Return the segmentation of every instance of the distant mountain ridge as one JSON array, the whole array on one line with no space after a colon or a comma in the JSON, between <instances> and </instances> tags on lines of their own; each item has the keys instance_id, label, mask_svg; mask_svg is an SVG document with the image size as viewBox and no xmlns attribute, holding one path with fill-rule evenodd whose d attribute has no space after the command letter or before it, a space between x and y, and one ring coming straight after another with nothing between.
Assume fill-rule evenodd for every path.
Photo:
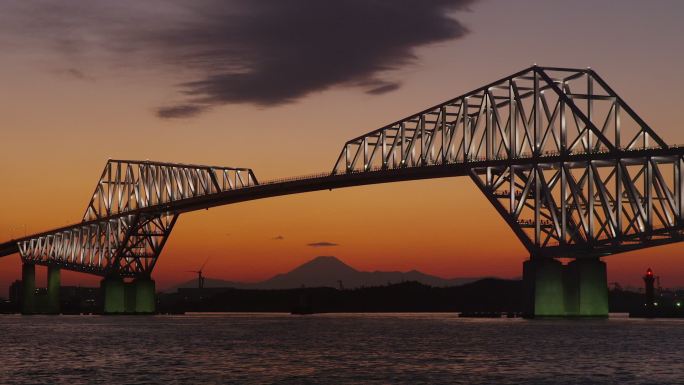
<instances>
[{"instance_id":1,"label":"distant mountain ridge","mask_svg":"<svg viewBox=\"0 0 684 385\"><path fill-rule=\"evenodd\" d=\"M428 285L438 287L457 286L472 282L482 278L482 277L444 279L440 277L426 274L416 270L406 272L392 271L388 272L378 271L368 272L356 270L334 256L319 256L301 265L286 273L278 274L264 281L253 283L236 282L217 279L205 278L205 287L209 288L222 287L229 287L241 289L287 289L303 287L333 287L356 288L366 286L378 286L407 281L416 281ZM179 288L198 288L197 279L193 279L171 288L171 292Z\"/></svg>"}]
</instances>

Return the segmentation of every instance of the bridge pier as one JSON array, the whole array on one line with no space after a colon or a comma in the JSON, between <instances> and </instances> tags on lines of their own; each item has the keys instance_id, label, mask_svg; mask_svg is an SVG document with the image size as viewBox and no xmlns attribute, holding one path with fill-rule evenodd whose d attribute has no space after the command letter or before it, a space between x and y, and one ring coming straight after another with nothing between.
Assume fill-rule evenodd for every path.
<instances>
[{"instance_id":1,"label":"bridge pier","mask_svg":"<svg viewBox=\"0 0 684 385\"><path fill-rule=\"evenodd\" d=\"M124 282L123 278L116 276L111 276L101 280L101 286L103 302L103 313L108 315L117 314L151 314L155 313L156 309L155 282L148 277L138 277L132 282Z\"/></svg>"},{"instance_id":2,"label":"bridge pier","mask_svg":"<svg viewBox=\"0 0 684 385\"><path fill-rule=\"evenodd\" d=\"M574 314L583 317L608 317L608 292L606 264L596 257L595 259L577 259L573 261L568 265L572 272L573 280L577 286L575 290L577 298L577 307Z\"/></svg>"},{"instance_id":3,"label":"bridge pier","mask_svg":"<svg viewBox=\"0 0 684 385\"><path fill-rule=\"evenodd\" d=\"M107 276L100 283L103 309L103 314L121 314L125 313L125 291L123 278L119 276Z\"/></svg>"},{"instance_id":4,"label":"bridge pier","mask_svg":"<svg viewBox=\"0 0 684 385\"><path fill-rule=\"evenodd\" d=\"M524 307L524 316L528 318L543 317L608 317L608 294L606 270L606 264L596 257L591 259L577 259L566 265L555 259L532 259L523 263L523 277L525 290Z\"/></svg>"},{"instance_id":5,"label":"bridge pier","mask_svg":"<svg viewBox=\"0 0 684 385\"><path fill-rule=\"evenodd\" d=\"M48 266L47 293L44 312L48 314L60 314L60 297L61 275L61 271L60 267L54 266Z\"/></svg>"},{"instance_id":6,"label":"bridge pier","mask_svg":"<svg viewBox=\"0 0 684 385\"><path fill-rule=\"evenodd\" d=\"M140 314L153 314L156 310L155 281L147 277L139 277L133 282L135 289L135 313Z\"/></svg>"},{"instance_id":7,"label":"bridge pier","mask_svg":"<svg viewBox=\"0 0 684 385\"><path fill-rule=\"evenodd\" d=\"M22 263L22 284L21 313L26 315L33 314L60 314L60 303L61 268L54 266L49 266L47 272L47 286L45 294L36 294L35 275L35 264Z\"/></svg>"},{"instance_id":8,"label":"bridge pier","mask_svg":"<svg viewBox=\"0 0 684 385\"><path fill-rule=\"evenodd\" d=\"M23 263L22 266L22 287L21 310L21 314L35 314L36 310L35 303L35 264Z\"/></svg>"},{"instance_id":9,"label":"bridge pier","mask_svg":"<svg viewBox=\"0 0 684 385\"><path fill-rule=\"evenodd\" d=\"M131 282L124 282L124 305L126 314L131 314L135 313L136 295L136 290L135 285Z\"/></svg>"}]
</instances>

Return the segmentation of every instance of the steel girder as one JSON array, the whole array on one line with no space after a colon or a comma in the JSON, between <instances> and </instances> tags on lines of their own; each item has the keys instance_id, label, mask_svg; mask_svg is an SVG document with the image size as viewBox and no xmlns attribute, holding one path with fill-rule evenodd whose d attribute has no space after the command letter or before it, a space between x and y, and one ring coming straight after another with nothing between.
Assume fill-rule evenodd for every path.
<instances>
[{"instance_id":1,"label":"steel girder","mask_svg":"<svg viewBox=\"0 0 684 385\"><path fill-rule=\"evenodd\" d=\"M471 178L504 218L532 256L575 257L606 255L680 240L682 229L682 152L669 146L591 69L554 68L533 66L510 76L347 142L339 156L331 174L353 173L443 165L473 165L469 170ZM481 162L491 162L489 167L480 167ZM587 159L577 160L584 154Z\"/></svg>"},{"instance_id":2,"label":"steel girder","mask_svg":"<svg viewBox=\"0 0 684 385\"><path fill-rule=\"evenodd\" d=\"M496 168L470 169L471 178L503 217L533 257L595 257L680 241L684 227L681 171L684 160L681 155L668 156L654 156L595 161L537 163Z\"/></svg>"},{"instance_id":3,"label":"steel girder","mask_svg":"<svg viewBox=\"0 0 684 385\"><path fill-rule=\"evenodd\" d=\"M141 208L165 204L184 199L201 196L252 186L258 183L251 169L178 164L144 161L109 160L105 167L84 215L84 221L108 217L114 214L123 213Z\"/></svg>"},{"instance_id":4,"label":"steel girder","mask_svg":"<svg viewBox=\"0 0 684 385\"><path fill-rule=\"evenodd\" d=\"M591 69L544 68L535 66L351 140L345 144L333 169L333 174L351 172L492 160L501 160L523 158L531 161L548 155L628 151L652 147L668 148L666 143Z\"/></svg>"},{"instance_id":5,"label":"steel girder","mask_svg":"<svg viewBox=\"0 0 684 385\"><path fill-rule=\"evenodd\" d=\"M25 262L46 265L58 265L68 269L101 275L115 274L126 277L149 276L179 215L169 208L176 201L209 195L257 185L257 181L251 169L202 166L142 161L109 160L106 165L84 216L83 224L20 241L18 246L21 257ZM140 208L157 207L156 213L140 213Z\"/></svg>"},{"instance_id":6,"label":"steel girder","mask_svg":"<svg viewBox=\"0 0 684 385\"><path fill-rule=\"evenodd\" d=\"M117 274L126 277L146 276L150 274L179 215L172 213L165 213L155 216L130 215L109 219L105 219L84 225L34 238L19 243L19 251L24 262L43 265L57 265L67 269L101 275Z\"/></svg>"}]
</instances>

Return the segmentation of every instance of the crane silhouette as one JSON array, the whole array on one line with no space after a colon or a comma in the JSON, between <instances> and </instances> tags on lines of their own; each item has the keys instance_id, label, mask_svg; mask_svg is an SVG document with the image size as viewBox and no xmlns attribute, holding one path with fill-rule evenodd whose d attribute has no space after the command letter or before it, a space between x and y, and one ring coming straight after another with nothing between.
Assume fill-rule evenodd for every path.
<instances>
[{"instance_id":1,"label":"crane silhouette","mask_svg":"<svg viewBox=\"0 0 684 385\"><path fill-rule=\"evenodd\" d=\"M204 282L205 278L203 277L202 272L205 266L208 262L210 258L209 256L205 261L198 270L194 271L186 271L198 274L198 285L199 289L203 289L204 287Z\"/></svg>"}]
</instances>

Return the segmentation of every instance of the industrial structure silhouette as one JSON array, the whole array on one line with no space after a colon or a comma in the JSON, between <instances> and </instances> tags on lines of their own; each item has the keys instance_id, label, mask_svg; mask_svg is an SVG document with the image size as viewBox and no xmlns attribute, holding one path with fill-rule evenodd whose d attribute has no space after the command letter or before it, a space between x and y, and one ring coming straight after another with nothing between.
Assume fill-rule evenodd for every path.
<instances>
[{"instance_id":1,"label":"industrial structure silhouette","mask_svg":"<svg viewBox=\"0 0 684 385\"><path fill-rule=\"evenodd\" d=\"M251 169L123 160L108 160L81 222L0 244L0 257L18 252L23 260L24 312L36 311L31 299L35 286L35 265L48 265L48 292L59 286L59 268L101 275L106 313L130 312L149 313L154 311L154 284L150 275L180 213L263 198L328 189L420 179L467 176L476 184L531 254L523 269L528 292L526 310L528 316L604 316L608 315L606 271L600 256L682 241L684 198L682 172L684 149L666 144L593 70L534 66L346 142L331 172L288 179L259 181ZM55 310L54 298L48 293L48 308ZM572 258L565 266L557 258ZM134 278L129 285L124 278Z\"/></svg>"}]
</instances>

